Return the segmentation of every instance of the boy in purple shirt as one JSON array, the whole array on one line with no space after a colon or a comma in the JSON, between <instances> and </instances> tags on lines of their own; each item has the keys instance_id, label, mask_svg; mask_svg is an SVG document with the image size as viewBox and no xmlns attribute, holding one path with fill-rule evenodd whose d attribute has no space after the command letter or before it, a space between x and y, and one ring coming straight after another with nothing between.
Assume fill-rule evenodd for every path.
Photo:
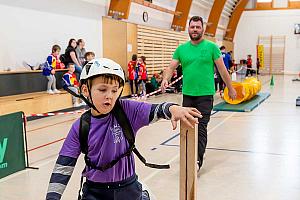
<instances>
[{"instance_id":1,"label":"boy in purple shirt","mask_svg":"<svg viewBox=\"0 0 300 200\"><path fill-rule=\"evenodd\" d=\"M155 104L119 99L125 80L123 71L120 65L109 59L102 58L100 59L95 59L87 64L82 71L80 79L81 83L81 92L88 100L91 109L90 130L88 136L88 157L94 166L102 166L118 158L128 150L129 144L125 137L123 129L118 122L112 111L117 101L123 109L133 130L134 137L140 128L156 121L161 118L170 119L175 130L178 120L182 120L186 124L191 127L198 123L198 117L202 117L199 111L194 108L183 107L170 103ZM135 166L134 157L132 153L128 156L124 157L111 167L103 171L90 167L86 167L82 175L87 180L83 185L82 193L83 191L82 199L87 200L96 200L100 199L109 200L131 200L144 199L142 193L142 186L137 180L135 172ZM80 120L77 120L73 125L64 143L57 160L50 181L46 200L53 200L60 199L63 193L74 169L77 159L81 153L79 133Z\"/></svg>"}]
</instances>

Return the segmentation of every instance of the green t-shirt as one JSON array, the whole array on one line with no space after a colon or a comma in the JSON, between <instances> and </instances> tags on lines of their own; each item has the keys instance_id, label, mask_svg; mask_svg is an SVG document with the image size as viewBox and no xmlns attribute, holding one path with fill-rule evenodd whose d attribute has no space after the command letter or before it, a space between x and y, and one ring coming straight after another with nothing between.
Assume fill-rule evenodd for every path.
<instances>
[{"instance_id":1,"label":"green t-shirt","mask_svg":"<svg viewBox=\"0 0 300 200\"><path fill-rule=\"evenodd\" d=\"M179 46L176 50L173 55L173 59L177 60L181 63L183 72L183 94L191 96L198 96L213 95L215 94L214 77L214 61L220 58L221 54L220 50L216 44L208 40L203 39L198 45L193 45L190 41L183 44Z\"/></svg>"}]
</instances>

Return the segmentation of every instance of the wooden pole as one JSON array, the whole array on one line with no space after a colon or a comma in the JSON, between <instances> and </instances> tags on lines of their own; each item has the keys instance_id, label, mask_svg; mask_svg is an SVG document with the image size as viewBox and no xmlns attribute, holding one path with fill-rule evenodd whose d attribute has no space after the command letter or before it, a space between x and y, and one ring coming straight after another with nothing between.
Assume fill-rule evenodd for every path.
<instances>
[{"instance_id":1,"label":"wooden pole","mask_svg":"<svg viewBox=\"0 0 300 200\"><path fill-rule=\"evenodd\" d=\"M180 200L197 200L197 158L198 152L197 154L198 144L198 127L196 124L195 128L189 128L182 124L181 122L180 135Z\"/></svg>"}]
</instances>

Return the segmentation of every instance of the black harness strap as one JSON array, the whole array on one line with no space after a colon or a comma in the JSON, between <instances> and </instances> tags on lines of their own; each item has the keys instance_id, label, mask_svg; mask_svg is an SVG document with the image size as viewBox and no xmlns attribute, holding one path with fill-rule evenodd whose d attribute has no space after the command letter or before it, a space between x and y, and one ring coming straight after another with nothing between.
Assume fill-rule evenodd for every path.
<instances>
[{"instance_id":1,"label":"black harness strap","mask_svg":"<svg viewBox=\"0 0 300 200\"><path fill-rule=\"evenodd\" d=\"M80 93L81 94L78 94L74 92L67 87L65 88L64 88L67 92L76 97L81 99L90 107L96 110L97 110L93 104L89 101L88 100L87 98Z\"/></svg>"},{"instance_id":2,"label":"black harness strap","mask_svg":"<svg viewBox=\"0 0 300 200\"><path fill-rule=\"evenodd\" d=\"M88 156L88 136L90 128L91 114L90 110L81 115L80 122L80 130L79 135L81 152L86 155L84 157L87 166L93 169L98 169L96 170L104 171L112 167L117 163L123 158L127 156L130 156L133 151L141 161L148 167L160 169L168 169L171 167L168 165L160 165L149 163L147 163L146 159L142 156L136 148L135 145L135 140L134 133L131 126L129 121L121 105L119 100L117 100L114 108L112 111L113 114L122 128L125 137L129 144L129 149L124 153L117 158L113 160L109 163L105 164L102 166L97 166L91 162L90 158Z\"/></svg>"},{"instance_id":3,"label":"black harness strap","mask_svg":"<svg viewBox=\"0 0 300 200\"><path fill-rule=\"evenodd\" d=\"M168 165L160 165L149 163L148 164L145 158L144 158L136 148L135 145L135 140L134 133L132 129L132 127L128 119L126 114L123 109L120 103L120 101L116 101L116 104L113 110L113 113L116 118L118 122L121 126L123 130L125 137L126 138L128 142L130 147L129 150L133 149L132 150L141 161L142 162L148 167L160 169L168 169L171 167Z\"/></svg>"}]
</instances>

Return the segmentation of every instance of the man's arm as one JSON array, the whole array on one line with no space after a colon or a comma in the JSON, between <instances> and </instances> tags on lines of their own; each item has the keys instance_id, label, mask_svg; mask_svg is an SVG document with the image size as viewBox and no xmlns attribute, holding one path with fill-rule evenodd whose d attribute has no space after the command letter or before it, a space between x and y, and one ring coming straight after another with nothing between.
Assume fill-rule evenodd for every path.
<instances>
[{"instance_id":1,"label":"man's arm","mask_svg":"<svg viewBox=\"0 0 300 200\"><path fill-rule=\"evenodd\" d=\"M215 63L222 78L229 90L229 96L233 99L237 98L236 97L236 92L232 85L231 79L227 70L224 64L223 59L222 57L221 57L216 60L215 59Z\"/></svg>"},{"instance_id":2,"label":"man's arm","mask_svg":"<svg viewBox=\"0 0 300 200\"><path fill-rule=\"evenodd\" d=\"M171 78L174 71L176 69L180 62L177 60L173 59L169 65L164 71L163 75L163 79L161 85L162 92L165 92L165 90L168 86L168 82Z\"/></svg>"}]
</instances>

